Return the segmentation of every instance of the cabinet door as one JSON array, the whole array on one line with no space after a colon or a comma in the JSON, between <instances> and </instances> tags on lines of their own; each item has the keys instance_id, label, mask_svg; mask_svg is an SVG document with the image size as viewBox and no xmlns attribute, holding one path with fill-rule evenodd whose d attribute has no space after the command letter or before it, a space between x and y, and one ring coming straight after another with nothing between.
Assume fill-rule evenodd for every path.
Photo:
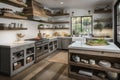
<instances>
[{"instance_id":1,"label":"cabinet door","mask_svg":"<svg viewBox=\"0 0 120 80\"><path fill-rule=\"evenodd\" d=\"M72 42L72 38L63 38L62 41L62 49L68 49L68 47Z\"/></svg>"},{"instance_id":2,"label":"cabinet door","mask_svg":"<svg viewBox=\"0 0 120 80\"><path fill-rule=\"evenodd\" d=\"M58 49L61 49L62 47L62 46L61 43L62 45L61 39L63 38L58 38Z\"/></svg>"}]
</instances>

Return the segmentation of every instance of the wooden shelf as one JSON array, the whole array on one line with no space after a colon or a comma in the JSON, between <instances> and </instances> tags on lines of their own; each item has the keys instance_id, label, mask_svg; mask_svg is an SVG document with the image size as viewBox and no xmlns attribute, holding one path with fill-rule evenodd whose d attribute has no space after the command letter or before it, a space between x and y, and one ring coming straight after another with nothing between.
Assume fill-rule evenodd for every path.
<instances>
[{"instance_id":1,"label":"wooden shelf","mask_svg":"<svg viewBox=\"0 0 120 80\"><path fill-rule=\"evenodd\" d=\"M20 2L16 0L0 0L0 2L4 3L18 7L27 7L27 6L24 2Z\"/></svg>"},{"instance_id":2,"label":"wooden shelf","mask_svg":"<svg viewBox=\"0 0 120 80\"><path fill-rule=\"evenodd\" d=\"M111 68L102 67L98 65L93 65L82 63L81 62L77 63L70 61L70 65L82 67L93 69L104 71L110 71L120 73L120 70L119 69Z\"/></svg>"},{"instance_id":3,"label":"wooden shelf","mask_svg":"<svg viewBox=\"0 0 120 80\"><path fill-rule=\"evenodd\" d=\"M112 13L112 10L110 9L108 10L95 10L94 13Z\"/></svg>"},{"instance_id":4,"label":"wooden shelf","mask_svg":"<svg viewBox=\"0 0 120 80\"><path fill-rule=\"evenodd\" d=\"M20 19L27 19L27 17L14 14L10 13L4 13L0 15L1 18L7 18Z\"/></svg>"},{"instance_id":5,"label":"wooden shelf","mask_svg":"<svg viewBox=\"0 0 120 80\"><path fill-rule=\"evenodd\" d=\"M68 24L70 22L68 21L61 22L63 21L56 22L53 22L40 20L34 20L30 19L31 21L35 21L43 23L56 24Z\"/></svg>"},{"instance_id":6,"label":"wooden shelf","mask_svg":"<svg viewBox=\"0 0 120 80\"><path fill-rule=\"evenodd\" d=\"M63 21L54 22L44 21L43 21L38 21L40 22L53 24L66 24L70 22L68 21L61 22Z\"/></svg>"},{"instance_id":7,"label":"wooden shelf","mask_svg":"<svg viewBox=\"0 0 120 80\"><path fill-rule=\"evenodd\" d=\"M56 16L69 16L71 14L67 13L63 13L65 14L50 14L49 16L55 17Z\"/></svg>"},{"instance_id":8,"label":"wooden shelf","mask_svg":"<svg viewBox=\"0 0 120 80\"><path fill-rule=\"evenodd\" d=\"M88 80L109 80L107 79L102 79L94 75L91 77L83 75L78 74L74 72L71 72L70 70L69 75L70 77L73 76L77 78L77 79Z\"/></svg>"},{"instance_id":9,"label":"wooden shelf","mask_svg":"<svg viewBox=\"0 0 120 80\"><path fill-rule=\"evenodd\" d=\"M47 30L51 30L49 29L54 30L65 30L70 28L40 28L38 29Z\"/></svg>"},{"instance_id":10,"label":"wooden shelf","mask_svg":"<svg viewBox=\"0 0 120 80\"><path fill-rule=\"evenodd\" d=\"M112 18L107 18L109 19L97 19L93 21L95 22L112 22Z\"/></svg>"},{"instance_id":11,"label":"wooden shelf","mask_svg":"<svg viewBox=\"0 0 120 80\"><path fill-rule=\"evenodd\" d=\"M17 28L19 29L15 28L17 29L0 29L1 30L27 30L27 28Z\"/></svg>"},{"instance_id":12,"label":"wooden shelf","mask_svg":"<svg viewBox=\"0 0 120 80\"><path fill-rule=\"evenodd\" d=\"M68 21L63 21L65 22L60 21L58 22L51 22L54 24L66 24L70 22Z\"/></svg>"}]
</instances>

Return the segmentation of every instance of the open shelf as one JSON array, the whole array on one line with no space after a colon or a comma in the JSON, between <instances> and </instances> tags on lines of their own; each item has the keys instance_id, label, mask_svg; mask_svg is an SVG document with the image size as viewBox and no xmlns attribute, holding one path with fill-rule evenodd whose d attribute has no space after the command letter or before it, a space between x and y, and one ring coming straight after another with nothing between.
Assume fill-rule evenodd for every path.
<instances>
[{"instance_id":1,"label":"open shelf","mask_svg":"<svg viewBox=\"0 0 120 80\"><path fill-rule=\"evenodd\" d=\"M66 24L70 22L68 21L59 21L55 22L51 22L54 24Z\"/></svg>"},{"instance_id":2,"label":"open shelf","mask_svg":"<svg viewBox=\"0 0 120 80\"><path fill-rule=\"evenodd\" d=\"M70 70L69 75L69 76L73 76L76 77L76 78L81 80L82 79L83 80L109 80L107 79L102 79L94 75L91 77L83 75L80 75L74 72L71 72ZM80 78L81 78L81 79L80 79Z\"/></svg>"},{"instance_id":3,"label":"open shelf","mask_svg":"<svg viewBox=\"0 0 120 80\"><path fill-rule=\"evenodd\" d=\"M34 60L34 54L31 55L26 57L26 62L27 64L33 62Z\"/></svg>"},{"instance_id":4,"label":"open shelf","mask_svg":"<svg viewBox=\"0 0 120 80\"><path fill-rule=\"evenodd\" d=\"M31 21L35 21L43 23L56 24L67 24L71 22L68 21L59 21L53 22L49 21L37 20L30 19Z\"/></svg>"},{"instance_id":5,"label":"open shelf","mask_svg":"<svg viewBox=\"0 0 120 80\"><path fill-rule=\"evenodd\" d=\"M70 28L40 28L38 29L45 30L68 30Z\"/></svg>"},{"instance_id":6,"label":"open shelf","mask_svg":"<svg viewBox=\"0 0 120 80\"><path fill-rule=\"evenodd\" d=\"M95 22L112 22L112 19L110 18L106 18L108 19L97 19L93 21Z\"/></svg>"},{"instance_id":7,"label":"open shelf","mask_svg":"<svg viewBox=\"0 0 120 80\"><path fill-rule=\"evenodd\" d=\"M65 14L52 14L48 15L53 17L56 16L69 16L71 14L67 13L63 13Z\"/></svg>"},{"instance_id":8,"label":"open shelf","mask_svg":"<svg viewBox=\"0 0 120 80\"><path fill-rule=\"evenodd\" d=\"M13 63L13 71L18 70L18 69L23 67L24 65L24 59L20 60L16 62Z\"/></svg>"},{"instance_id":9,"label":"open shelf","mask_svg":"<svg viewBox=\"0 0 120 80\"><path fill-rule=\"evenodd\" d=\"M27 19L27 17L14 14L10 13L4 13L0 15L1 18L7 18L20 19Z\"/></svg>"},{"instance_id":10,"label":"open shelf","mask_svg":"<svg viewBox=\"0 0 120 80\"><path fill-rule=\"evenodd\" d=\"M94 13L112 13L112 10L111 9L107 10L103 10L105 9L101 10L95 10Z\"/></svg>"},{"instance_id":11,"label":"open shelf","mask_svg":"<svg viewBox=\"0 0 120 80\"><path fill-rule=\"evenodd\" d=\"M0 29L1 30L27 30L27 28L12 28L14 29L10 28L12 29Z\"/></svg>"},{"instance_id":12,"label":"open shelf","mask_svg":"<svg viewBox=\"0 0 120 80\"><path fill-rule=\"evenodd\" d=\"M102 67L98 65L93 65L82 63L81 62L77 63L70 61L70 65L75 65L76 66L88 68L93 69L104 71L110 71L120 73L120 70L119 69L111 68Z\"/></svg>"},{"instance_id":13,"label":"open shelf","mask_svg":"<svg viewBox=\"0 0 120 80\"><path fill-rule=\"evenodd\" d=\"M4 3L18 7L27 7L27 6L24 2L20 2L16 0L0 0L0 2Z\"/></svg>"}]
</instances>

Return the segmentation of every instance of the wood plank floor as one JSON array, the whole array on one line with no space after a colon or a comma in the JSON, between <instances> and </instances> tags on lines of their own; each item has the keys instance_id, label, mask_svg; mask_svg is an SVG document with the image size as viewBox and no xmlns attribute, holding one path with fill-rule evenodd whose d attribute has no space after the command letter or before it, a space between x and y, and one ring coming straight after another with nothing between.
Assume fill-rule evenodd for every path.
<instances>
[{"instance_id":1,"label":"wood plank floor","mask_svg":"<svg viewBox=\"0 0 120 80\"><path fill-rule=\"evenodd\" d=\"M51 55L42 60L38 63L36 63L23 71L12 77L10 77L0 74L0 80L74 80L76 79L72 79L68 77L68 68L67 64L64 64L56 62L52 62L48 61L49 59L58 53L61 52L67 53L68 52L66 51L67 52L63 51L58 50L52 54L49 54Z\"/></svg>"}]
</instances>

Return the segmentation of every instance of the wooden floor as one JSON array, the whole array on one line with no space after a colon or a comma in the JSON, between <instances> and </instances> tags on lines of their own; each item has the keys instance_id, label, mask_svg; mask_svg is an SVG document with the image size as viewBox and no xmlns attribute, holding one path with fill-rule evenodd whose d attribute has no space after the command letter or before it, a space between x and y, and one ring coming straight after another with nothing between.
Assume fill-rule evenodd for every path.
<instances>
[{"instance_id":1,"label":"wooden floor","mask_svg":"<svg viewBox=\"0 0 120 80\"><path fill-rule=\"evenodd\" d=\"M58 53L61 52L67 53L67 50L66 52L64 51L57 51L55 52L46 58L42 60L38 63L36 63L23 71L12 77L10 77L3 75L0 74L0 80L74 80L76 79L72 79L68 77L68 68L67 64L60 63L56 62L52 62L48 61L48 60Z\"/></svg>"}]
</instances>

